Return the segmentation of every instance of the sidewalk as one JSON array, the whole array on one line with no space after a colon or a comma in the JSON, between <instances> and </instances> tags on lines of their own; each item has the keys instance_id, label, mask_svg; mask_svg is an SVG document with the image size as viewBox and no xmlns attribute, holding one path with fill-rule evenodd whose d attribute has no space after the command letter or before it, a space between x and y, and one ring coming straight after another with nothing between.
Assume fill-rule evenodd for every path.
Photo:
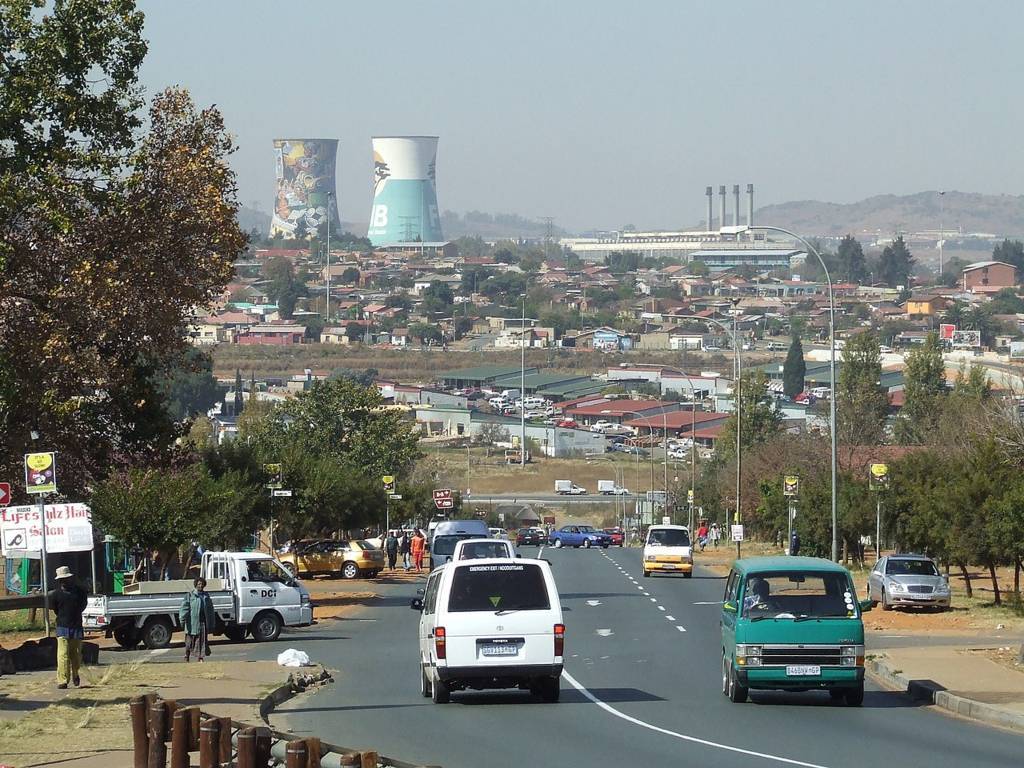
<instances>
[{"instance_id":1,"label":"sidewalk","mask_svg":"<svg viewBox=\"0 0 1024 768\"><path fill-rule=\"evenodd\" d=\"M883 650L867 663L868 672L885 685L903 690L916 699L930 703L959 715L1002 727L1024 731L1024 669L1017 671L993 660L986 653L990 648L934 646Z\"/></svg>"}]
</instances>

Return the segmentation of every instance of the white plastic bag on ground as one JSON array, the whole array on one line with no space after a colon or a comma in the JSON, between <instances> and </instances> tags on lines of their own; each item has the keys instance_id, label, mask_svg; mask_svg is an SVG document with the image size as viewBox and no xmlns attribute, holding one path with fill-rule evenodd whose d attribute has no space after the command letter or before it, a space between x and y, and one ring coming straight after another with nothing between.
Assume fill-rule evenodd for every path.
<instances>
[{"instance_id":1,"label":"white plastic bag on ground","mask_svg":"<svg viewBox=\"0 0 1024 768\"><path fill-rule=\"evenodd\" d=\"M280 666L291 667L300 667L310 665L311 661L307 653L294 649L287 649L278 655L277 662Z\"/></svg>"}]
</instances>

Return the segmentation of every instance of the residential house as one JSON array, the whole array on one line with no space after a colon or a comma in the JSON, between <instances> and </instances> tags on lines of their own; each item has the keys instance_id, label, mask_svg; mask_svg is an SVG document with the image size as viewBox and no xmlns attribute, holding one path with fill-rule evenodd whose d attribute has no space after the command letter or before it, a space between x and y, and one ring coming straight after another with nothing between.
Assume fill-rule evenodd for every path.
<instances>
[{"instance_id":1,"label":"residential house","mask_svg":"<svg viewBox=\"0 0 1024 768\"><path fill-rule=\"evenodd\" d=\"M581 332L572 337L563 337L563 346L571 346L576 348L610 352L628 350L633 349L635 341L634 336L608 327L602 327L595 329ZM571 339L571 343L565 343Z\"/></svg>"},{"instance_id":2,"label":"residential house","mask_svg":"<svg viewBox=\"0 0 1024 768\"><path fill-rule=\"evenodd\" d=\"M305 326L288 323L267 323L254 325L236 336L236 343L246 345L291 345L303 343L306 330Z\"/></svg>"},{"instance_id":3,"label":"residential house","mask_svg":"<svg viewBox=\"0 0 1024 768\"><path fill-rule=\"evenodd\" d=\"M1004 288L1013 288L1016 284L1016 270L1014 266L1005 262L993 261L982 261L967 265L962 272L962 285L965 292L990 294L995 293Z\"/></svg>"},{"instance_id":4,"label":"residential house","mask_svg":"<svg viewBox=\"0 0 1024 768\"><path fill-rule=\"evenodd\" d=\"M391 331L390 338L390 342L392 346L401 347L405 347L410 346L412 339L408 328L396 328Z\"/></svg>"}]
</instances>

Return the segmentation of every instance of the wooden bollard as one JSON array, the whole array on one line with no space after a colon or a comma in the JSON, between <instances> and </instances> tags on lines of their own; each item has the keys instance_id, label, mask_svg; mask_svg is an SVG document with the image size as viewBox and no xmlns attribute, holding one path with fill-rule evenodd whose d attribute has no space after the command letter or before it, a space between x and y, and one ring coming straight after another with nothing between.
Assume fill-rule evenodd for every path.
<instances>
[{"instance_id":1,"label":"wooden bollard","mask_svg":"<svg viewBox=\"0 0 1024 768\"><path fill-rule=\"evenodd\" d=\"M167 716L167 708L164 702L158 701L149 709L149 737L148 768L166 768L167 752L167 746L166 742L168 725Z\"/></svg>"},{"instance_id":2,"label":"wooden bollard","mask_svg":"<svg viewBox=\"0 0 1024 768\"><path fill-rule=\"evenodd\" d=\"M200 725L202 720L201 711L198 707L190 707L185 710L189 715L190 722L189 725L189 751L194 752L199 750L200 742Z\"/></svg>"},{"instance_id":3,"label":"wooden bollard","mask_svg":"<svg viewBox=\"0 0 1024 768\"><path fill-rule=\"evenodd\" d=\"M286 748L286 768L306 768L308 757L308 750L305 740L295 740L287 743Z\"/></svg>"},{"instance_id":4,"label":"wooden bollard","mask_svg":"<svg viewBox=\"0 0 1024 768\"><path fill-rule=\"evenodd\" d=\"M216 718L210 718L203 721L200 726L200 768L220 768L220 720Z\"/></svg>"},{"instance_id":5,"label":"wooden bollard","mask_svg":"<svg viewBox=\"0 0 1024 768\"><path fill-rule=\"evenodd\" d=\"M379 760L378 752L369 751L360 753L361 761L361 768L377 768Z\"/></svg>"},{"instance_id":6,"label":"wooden bollard","mask_svg":"<svg viewBox=\"0 0 1024 768\"><path fill-rule=\"evenodd\" d=\"M360 753L351 753L340 756L339 760L339 764L346 767L351 766L362 766L362 761Z\"/></svg>"},{"instance_id":7,"label":"wooden bollard","mask_svg":"<svg viewBox=\"0 0 1024 768\"><path fill-rule=\"evenodd\" d=\"M133 768L147 768L149 746L147 704L145 697L133 697L129 702L129 707L132 726L133 740Z\"/></svg>"},{"instance_id":8,"label":"wooden bollard","mask_svg":"<svg viewBox=\"0 0 1024 768\"><path fill-rule=\"evenodd\" d=\"M321 768L321 761L322 751L320 738L315 737L309 737L305 740L307 745L307 757L306 768Z\"/></svg>"},{"instance_id":9,"label":"wooden bollard","mask_svg":"<svg viewBox=\"0 0 1024 768\"><path fill-rule=\"evenodd\" d=\"M237 768L255 768L255 762L256 742L257 736L255 727L241 729L237 737L237 755L236 764Z\"/></svg>"},{"instance_id":10,"label":"wooden bollard","mask_svg":"<svg viewBox=\"0 0 1024 768\"><path fill-rule=\"evenodd\" d=\"M257 733L255 747L254 768L268 768L271 760L271 752L273 741L270 728L260 727L256 729Z\"/></svg>"},{"instance_id":11,"label":"wooden bollard","mask_svg":"<svg viewBox=\"0 0 1024 768\"><path fill-rule=\"evenodd\" d=\"M190 764L189 752L190 742L190 713L184 709L176 709L171 718L171 768L189 768Z\"/></svg>"},{"instance_id":12,"label":"wooden bollard","mask_svg":"<svg viewBox=\"0 0 1024 768\"><path fill-rule=\"evenodd\" d=\"M230 717L218 718L220 723L220 739L219 756L221 765L226 766L231 763L232 755L232 721Z\"/></svg>"}]
</instances>

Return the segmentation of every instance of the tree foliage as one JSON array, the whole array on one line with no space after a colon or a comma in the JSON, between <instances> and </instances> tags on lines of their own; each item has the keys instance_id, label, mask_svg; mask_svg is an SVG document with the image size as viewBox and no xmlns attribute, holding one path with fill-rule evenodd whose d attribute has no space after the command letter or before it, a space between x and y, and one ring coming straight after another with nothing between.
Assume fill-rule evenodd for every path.
<instances>
[{"instance_id":1,"label":"tree foliage","mask_svg":"<svg viewBox=\"0 0 1024 768\"><path fill-rule=\"evenodd\" d=\"M885 247L879 261L878 271L880 280L891 287L903 286L908 288L915 264L914 258L907 246L901 234L892 244Z\"/></svg>"},{"instance_id":2,"label":"tree foliage","mask_svg":"<svg viewBox=\"0 0 1024 768\"><path fill-rule=\"evenodd\" d=\"M882 441L888 406L887 394L880 385L881 376L880 345L874 333L861 333L853 336L847 341L843 351L843 361L837 384L837 434L839 444L848 447L874 445Z\"/></svg>"},{"instance_id":3,"label":"tree foliage","mask_svg":"<svg viewBox=\"0 0 1024 768\"><path fill-rule=\"evenodd\" d=\"M904 373L905 383L905 400L900 419L896 425L896 437L902 444L920 444L926 442L930 434L934 433L941 407L941 399L945 394L945 368L937 335L932 333L927 336L925 343L907 354Z\"/></svg>"},{"instance_id":4,"label":"tree foliage","mask_svg":"<svg viewBox=\"0 0 1024 768\"><path fill-rule=\"evenodd\" d=\"M803 391L806 377L806 365L801 341L799 335L793 335L783 368L783 393L788 397L794 397Z\"/></svg>"}]
</instances>

